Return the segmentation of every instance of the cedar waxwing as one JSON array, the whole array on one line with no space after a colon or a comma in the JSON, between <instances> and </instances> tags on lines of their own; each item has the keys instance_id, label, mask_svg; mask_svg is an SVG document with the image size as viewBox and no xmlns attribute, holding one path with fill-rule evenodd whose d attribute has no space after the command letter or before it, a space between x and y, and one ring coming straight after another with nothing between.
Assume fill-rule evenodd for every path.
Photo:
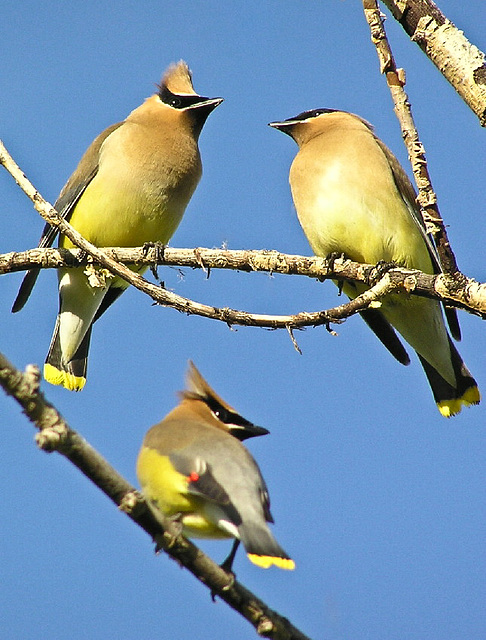
<instances>
[{"instance_id":1,"label":"cedar waxwing","mask_svg":"<svg viewBox=\"0 0 486 640\"><path fill-rule=\"evenodd\" d=\"M440 271L438 259L430 238L426 233L412 184L393 153L375 136L371 125L356 115L331 109L320 109L305 112L282 122L272 122L271 126L291 136L300 147L290 169L290 186L299 221L315 254L324 258L337 252L354 261L375 264L382 261L432 274ZM368 325L399 362L409 364L409 357L394 331L393 326L416 352L424 369L440 412L445 418L459 413L462 405L479 404L480 396L476 383L453 344L445 326L440 305L436 300L394 293L383 300L380 309L369 309L360 313ZM446 307L445 311L453 337L460 340L460 330L454 309ZM368 287L360 284L344 283L343 290L352 300Z\"/></svg>"},{"instance_id":2,"label":"cedar waxwing","mask_svg":"<svg viewBox=\"0 0 486 640\"><path fill-rule=\"evenodd\" d=\"M294 563L276 541L266 522L273 522L266 484L254 459L240 441L269 433L266 429L254 425L241 416L217 395L203 378L191 361L186 381L188 389L180 393L181 403L147 432L137 460L137 475L146 498L157 506L163 514L179 522L186 536L204 538L235 538L234 548L223 565L229 571L239 542L242 542L251 561L264 569L274 564L283 569L294 569Z\"/></svg>"},{"instance_id":3,"label":"cedar waxwing","mask_svg":"<svg viewBox=\"0 0 486 640\"><path fill-rule=\"evenodd\" d=\"M201 177L202 169L198 145L199 134L210 112L222 102L221 98L208 99L195 93L189 68L183 60L167 68L158 90L122 122L110 126L93 141L61 192L54 207L80 233L95 246L138 246L150 242L167 243L179 225L185 209ZM90 286L83 269L59 269L59 286L60 308L44 369L44 376L49 383L62 385L71 390L82 390L86 380L87 356L93 324L129 285L120 278L109 278L105 286ZM39 270L34 268L26 274L12 309L15 313L23 307L35 283ZM46 247L51 245L57 233L54 227L46 225L39 246ZM58 246L69 248L75 246L62 235Z\"/></svg>"}]
</instances>

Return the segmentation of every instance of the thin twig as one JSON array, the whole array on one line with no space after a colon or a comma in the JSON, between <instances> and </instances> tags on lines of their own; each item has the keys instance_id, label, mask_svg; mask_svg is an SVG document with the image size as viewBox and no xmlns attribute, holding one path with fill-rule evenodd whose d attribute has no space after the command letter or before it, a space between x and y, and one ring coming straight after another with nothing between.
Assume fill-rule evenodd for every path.
<instances>
[{"instance_id":1,"label":"thin twig","mask_svg":"<svg viewBox=\"0 0 486 640\"><path fill-rule=\"evenodd\" d=\"M242 250L212 249L199 247L190 249L165 247L162 254L157 247L136 247L132 248L104 247L103 251L116 261L125 264L133 264L138 267L157 265L202 269L207 275L208 269L225 269L249 272L265 272L292 275L302 275L317 279L335 278L339 275L336 270L332 269L329 260L320 257L286 254L273 250ZM97 262L83 250L59 248L36 248L24 251L0 254L0 275L13 272L17 272L32 268L50 268L86 266ZM345 263L342 259L340 265Z\"/></svg>"}]
</instances>

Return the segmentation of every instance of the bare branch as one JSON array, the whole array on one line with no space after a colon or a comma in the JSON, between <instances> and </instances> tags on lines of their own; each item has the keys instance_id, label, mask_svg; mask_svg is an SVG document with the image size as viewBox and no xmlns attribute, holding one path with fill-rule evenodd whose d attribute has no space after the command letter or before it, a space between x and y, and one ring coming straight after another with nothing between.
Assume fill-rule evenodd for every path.
<instances>
[{"instance_id":1,"label":"bare branch","mask_svg":"<svg viewBox=\"0 0 486 640\"><path fill-rule=\"evenodd\" d=\"M222 269L250 272L265 272L292 275L303 275L313 278L321 279L336 277L335 271L330 268L328 259L318 257L284 254L274 250L237 250L198 248L191 249L164 247L162 253L158 247L138 247L134 248L104 247L103 251L116 261L125 264L133 264L138 267L159 265L207 270ZM98 262L81 249L50 248L44 249L36 248L25 251L0 254L0 275L32 268L50 268L86 266Z\"/></svg>"},{"instance_id":2,"label":"bare branch","mask_svg":"<svg viewBox=\"0 0 486 640\"><path fill-rule=\"evenodd\" d=\"M405 81L405 74L403 69L397 69L390 46L387 40L382 18L378 5L377 0L363 0L364 12L371 31L371 39L376 48L380 63L380 71L385 74L394 104L394 109L401 126L403 136L408 152L415 180L419 191L417 200L422 208L422 214L427 228L434 237L443 271L453 276L459 281L463 276L459 273L455 257L450 245L444 223L440 214L437 203L437 197L432 187L423 145L419 138L414 122L408 97L404 89Z\"/></svg>"},{"instance_id":3,"label":"bare branch","mask_svg":"<svg viewBox=\"0 0 486 640\"><path fill-rule=\"evenodd\" d=\"M200 581L252 624L259 635L277 640L310 640L306 636L247 589L177 531L177 527L160 513L148 505L141 494L133 487L94 449L75 431L71 429L53 405L49 403L39 389L40 373L36 366L29 365L24 373L20 372L0 352L0 384L8 394L16 399L31 422L39 429L36 439L38 446L47 452L56 451L67 458L137 524L149 534L161 549L187 569Z\"/></svg>"},{"instance_id":4,"label":"bare branch","mask_svg":"<svg viewBox=\"0 0 486 640\"><path fill-rule=\"evenodd\" d=\"M45 220L56 227L76 245L89 255L87 263L96 262L150 296L159 305L172 307L185 314L195 314L222 321L229 325L257 326L274 329L283 328L288 330L337 322L374 304L387 293L403 291L436 297L483 316L485 312L484 287L462 275L460 280L443 275L433 276L401 269L395 271L392 279L391 272L374 287L352 301L328 310L285 315L252 314L247 312L201 304L173 293L148 281L117 260L131 252L128 262L140 266L144 264L170 264L166 255L177 250L165 249L161 260L159 248L140 248L138 255L134 255L133 250L121 249L97 248L86 240L46 202L25 176L0 141L0 162L11 174ZM333 260L331 268L326 260L299 256L289 256L275 252L244 252L214 251L198 248L185 251L185 264L197 268L235 268L248 271L257 270L286 273L303 273L318 278L333 277L367 282L372 265L362 265L345 260ZM48 258L54 267L59 267L63 259L75 266L85 263L79 253L58 249L38 250L27 252L36 265L48 266ZM0 257L0 264L4 272L19 268L18 254L10 253ZM419 285L419 281L427 283L422 289ZM414 282L413 286L409 286L410 277Z\"/></svg>"},{"instance_id":5,"label":"bare branch","mask_svg":"<svg viewBox=\"0 0 486 640\"><path fill-rule=\"evenodd\" d=\"M486 69L485 54L469 42L462 31L446 18L432 0L384 0L385 4L413 41L417 43L471 109L478 117L481 125L486 127Z\"/></svg>"},{"instance_id":6,"label":"bare branch","mask_svg":"<svg viewBox=\"0 0 486 640\"><path fill-rule=\"evenodd\" d=\"M46 202L21 171L0 140L0 163L8 170L25 193L33 202L36 209L46 221L55 226L77 246L84 250L98 262L112 273L120 277L138 289L148 294L160 305L172 307L183 313L195 314L220 320L229 325L237 324L248 326L260 326L274 329L279 328L296 328L321 324L326 324L346 316L346 312L341 304L336 313L318 312L310 314L304 312L296 315L278 316L255 314L224 308L219 308L188 300L151 283L124 265L111 258L106 250L97 248L81 236L50 204ZM201 259L196 249L196 255L201 267Z\"/></svg>"},{"instance_id":7,"label":"bare branch","mask_svg":"<svg viewBox=\"0 0 486 640\"><path fill-rule=\"evenodd\" d=\"M223 250L202 248L192 249L164 248L163 255L155 248L141 248L104 248L105 252L118 262L140 266L162 265L212 270L225 269L249 272L253 271L304 276L320 280L331 279L369 283L369 276L373 273L374 265L357 263L341 258L330 261L323 258L284 254L276 251L263 251ZM395 290L438 299L451 306L455 306L486 318L486 285L465 277L460 283L445 274L432 275L403 268L393 268L388 273ZM244 312L202 305L165 291L162 287L156 286L141 278L143 285L138 287L161 305L172 306L167 296L173 296L177 303L173 307L185 313L202 315L229 323L287 329L324 324L348 317L343 312L343 306L311 314L294 316L261 316L249 313L239 316ZM80 249L33 249L28 251L0 254L0 275L33 267L50 268L83 266L97 262ZM351 314L355 312L350 304L345 307ZM273 318L269 324L263 318Z\"/></svg>"}]
</instances>

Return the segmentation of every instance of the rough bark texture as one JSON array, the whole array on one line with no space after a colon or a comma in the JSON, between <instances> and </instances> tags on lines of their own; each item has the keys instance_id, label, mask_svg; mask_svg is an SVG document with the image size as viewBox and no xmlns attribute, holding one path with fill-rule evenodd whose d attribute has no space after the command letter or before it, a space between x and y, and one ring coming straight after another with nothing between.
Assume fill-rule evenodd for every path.
<instances>
[{"instance_id":1,"label":"rough bark texture","mask_svg":"<svg viewBox=\"0 0 486 640\"><path fill-rule=\"evenodd\" d=\"M478 117L482 126L486 126L486 65L484 53L468 41L463 32L444 16L438 7L430 0L384 0L384 2L412 40L416 42L437 67L444 76Z\"/></svg>"}]
</instances>

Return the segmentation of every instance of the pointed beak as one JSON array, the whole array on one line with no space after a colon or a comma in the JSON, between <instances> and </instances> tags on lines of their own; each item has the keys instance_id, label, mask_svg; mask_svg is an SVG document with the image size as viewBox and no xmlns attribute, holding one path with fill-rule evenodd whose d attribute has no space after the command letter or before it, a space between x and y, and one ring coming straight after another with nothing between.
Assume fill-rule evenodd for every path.
<instances>
[{"instance_id":1,"label":"pointed beak","mask_svg":"<svg viewBox=\"0 0 486 640\"><path fill-rule=\"evenodd\" d=\"M252 425L251 430L251 435L250 437L266 435L270 433L269 430L263 427L255 425Z\"/></svg>"},{"instance_id":2,"label":"pointed beak","mask_svg":"<svg viewBox=\"0 0 486 640\"><path fill-rule=\"evenodd\" d=\"M191 107L188 108L193 108L204 109L208 114L212 111L224 101L222 97L212 98L200 97L200 100Z\"/></svg>"},{"instance_id":3,"label":"pointed beak","mask_svg":"<svg viewBox=\"0 0 486 640\"><path fill-rule=\"evenodd\" d=\"M230 430L231 434L239 440L242 441L250 438L269 434L269 431L265 428L248 423L244 425L231 425Z\"/></svg>"},{"instance_id":4,"label":"pointed beak","mask_svg":"<svg viewBox=\"0 0 486 640\"><path fill-rule=\"evenodd\" d=\"M291 129L296 123L296 122L292 120L288 120L286 121L279 121L268 123L268 127L269 126L273 128L279 130L288 135L291 136Z\"/></svg>"},{"instance_id":5,"label":"pointed beak","mask_svg":"<svg viewBox=\"0 0 486 640\"><path fill-rule=\"evenodd\" d=\"M197 138L201 132L201 130L206 120L213 110L223 102L223 98L207 98L198 96L198 101L186 108L187 113L192 111L195 121L193 125L193 133Z\"/></svg>"}]
</instances>

